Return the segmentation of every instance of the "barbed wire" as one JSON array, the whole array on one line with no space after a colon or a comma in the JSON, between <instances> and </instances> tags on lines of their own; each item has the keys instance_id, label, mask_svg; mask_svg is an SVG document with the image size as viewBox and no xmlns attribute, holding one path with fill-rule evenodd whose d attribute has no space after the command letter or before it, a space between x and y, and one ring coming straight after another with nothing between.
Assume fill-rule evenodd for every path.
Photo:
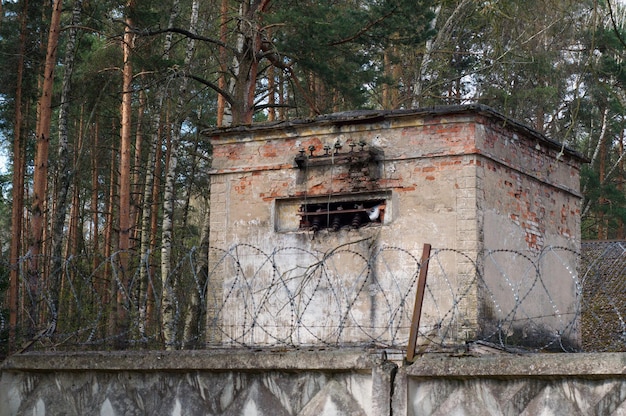
<instances>
[{"instance_id":1,"label":"barbed wire","mask_svg":"<svg viewBox=\"0 0 626 416\"><path fill-rule=\"evenodd\" d=\"M171 348L334 348L353 346L406 350L420 269L420 250L376 244L369 240L359 240L323 252L294 247L277 247L268 252L249 244L237 244L227 248L210 247L208 255L195 248L182 251L168 276L161 276L158 250L139 256L132 253L116 253L93 266L93 259L83 255L63 258L61 269L45 271L56 276L60 287L54 288L45 281L34 282L25 257L19 263L19 305L17 326L11 331L8 315L8 297L0 317L0 346L6 353L11 336L17 349L35 348L41 350ZM500 249L469 253L443 247L431 250L418 342L420 352L454 348L480 341L499 348L520 351L626 351L626 279L626 244L615 242L583 246L582 254L563 247L546 247L540 253ZM9 264L3 263L2 279L8 280ZM124 270L121 256L125 256L128 265ZM48 258L39 258L39 264L47 264Z\"/></svg>"}]
</instances>

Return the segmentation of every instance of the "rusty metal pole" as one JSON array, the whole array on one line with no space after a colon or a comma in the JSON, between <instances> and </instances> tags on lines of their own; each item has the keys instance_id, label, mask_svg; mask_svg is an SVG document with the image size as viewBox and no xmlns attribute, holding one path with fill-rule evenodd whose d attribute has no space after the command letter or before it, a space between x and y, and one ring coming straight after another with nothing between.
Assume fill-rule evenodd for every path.
<instances>
[{"instance_id":1,"label":"rusty metal pole","mask_svg":"<svg viewBox=\"0 0 626 416\"><path fill-rule=\"evenodd\" d=\"M415 354L417 340L424 297L428 267L431 249L431 244L424 244L423 249L417 286L415 302L411 323L409 339L406 358L407 362L412 362L414 358Z\"/></svg>"}]
</instances>

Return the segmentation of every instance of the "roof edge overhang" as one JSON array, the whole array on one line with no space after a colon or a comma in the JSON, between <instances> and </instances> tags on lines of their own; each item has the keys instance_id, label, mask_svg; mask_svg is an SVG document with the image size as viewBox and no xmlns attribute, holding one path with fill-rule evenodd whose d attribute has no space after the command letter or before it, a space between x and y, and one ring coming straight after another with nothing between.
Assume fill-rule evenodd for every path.
<instances>
[{"instance_id":1,"label":"roof edge overhang","mask_svg":"<svg viewBox=\"0 0 626 416\"><path fill-rule=\"evenodd\" d=\"M273 130L308 128L315 126L340 126L381 122L396 118L419 116L437 116L471 114L478 114L499 122L510 129L521 133L544 144L548 147L559 151L570 156L582 163L588 163L589 159L582 154L520 122L508 117L488 106L480 104L468 104L464 105L438 106L412 109L390 110L358 110L341 112L322 115L312 118L287 120L283 121L267 122L229 127L205 129L200 134L215 139L220 137L257 132L267 133Z\"/></svg>"}]
</instances>

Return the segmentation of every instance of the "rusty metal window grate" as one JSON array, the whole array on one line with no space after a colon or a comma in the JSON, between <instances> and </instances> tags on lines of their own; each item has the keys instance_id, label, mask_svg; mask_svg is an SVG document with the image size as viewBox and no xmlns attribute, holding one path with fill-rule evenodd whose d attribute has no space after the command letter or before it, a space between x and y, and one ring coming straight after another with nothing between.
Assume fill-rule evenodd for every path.
<instances>
[{"instance_id":1,"label":"rusty metal window grate","mask_svg":"<svg viewBox=\"0 0 626 416\"><path fill-rule=\"evenodd\" d=\"M377 200L336 201L338 202L314 203L302 204L299 209L298 214L300 217L299 229L317 231L323 229L338 231L345 228L354 229L373 224L380 224L384 222L386 203L385 199L375 199Z\"/></svg>"}]
</instances>

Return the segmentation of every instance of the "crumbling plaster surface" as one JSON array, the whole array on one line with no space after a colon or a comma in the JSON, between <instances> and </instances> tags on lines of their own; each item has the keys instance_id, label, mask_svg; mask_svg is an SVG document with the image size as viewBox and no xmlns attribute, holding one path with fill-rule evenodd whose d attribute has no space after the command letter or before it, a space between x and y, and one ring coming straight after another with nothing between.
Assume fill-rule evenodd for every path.
<instances>
[{"instance_id":1,"label":"crumbling plaster surface","mask_svg":"<svg viewBox=\"0 0 626 416\"><path fill-rule=\"evenodd\" d=\"M563 344L552 348L578 349L580 345L579 327L565 323L575 322L579 313L580 289L577 268L580 249L580 203L579 178L580 160L574 155L563 154L562 150L530 137L525 137L496 123L483 123L478 126L476 140L483 156L480 163L481 168L478 172L479 220L484 248L493 252L483 264L482 277L492 292L498 293L497 308L489 301L481 319L483 335L495 333L518 345L548 344L557 327L562 334ZM519 321L502 332L494 329L510 312L515 310L514 321ZM536 316L544 316L542 320L535 320ZM552 251L557 246L558 252Z\"/></svg>"},{"instance_id":2,"label":"crumbling plaster surface","mask_svg":"<svg viewBox=\"0 0 626 416\"><path fill-rule=\"evenodd\" d=\"M582 157L569 150L483 106L460 106L432 111L426 110L340 114L315 119L221 130L209 132L214 148L212 178L215 211L212 233L212 241L228 243L246 241L270 245L284 241L286 235L269 233L275 221L274 202L282 198L301 198L367 191L391 191L398 198L393 219L386 228L396 241L419 248L424 241L439 247L466 249L497 248L540 248L544 245L565 243L574 248L580 241L576 219L579 200L579 169ZM349 177L346 166L338 165L297 169L294 160L302 148L308 156L310 146L315 146L314 157L322 156L324 144L333 147L336 142L342 143L341 154L349 152L349 144L363 142L380 152L377 170L355 180ZM409 225L416 231L407 235L398 234ZM525 238L506 239L507 235L516 233ZM491 227L494 217L503 219Z\"/></svg>"},{"instance_id":3,"label":"crumbling plaster surface","mask_svg":"<svg viewBox=\"0 0 626 416\"><path fill-rule=\"evenodd\" d=\"M227 249L237 244L250 244L266 254L278 247L296 247L304 252L326 253L348 242L365 241L372 248L393 246L418 254L424 243L447 250L456 250L460 254L447 256L443 265L444 277L434 270L429 271L429 286L433 293L451 291L464 294L460 302L437 296L438 310L454 308L461 313L452 334L461 341L474 338L479 331L493 332L493 326L521 308L509 304L522 298L529 303L522 312L534 318L535 305L558 310L561 315L532 329L543 337L576 314L576 280L566 270L575 270L580 242L580 216L579 169L584 160L580 155L483 106L461 106L432 110L340 114L310 120L228 129L210 133L214 149L212 175L211 246ZM388 195L389 212L383 224L338 231L295 229L298 205L314 198L338 198L356 195ZM516 277L529 267L513 262L498 264L476 264L473 260L487 250L519 251L530 256L542 255L542 250L553 246L564 247L572 252L560 259L564 264L543 270L549 278L544 286L537 284L535 275ZM340 155L350 151L349 145L363 142L377 156L360 170L349 164L336 162L331 155L324 164L318 163L325 145L333 149L335 143L341 143ZM516 328L503 336L529 340L529 328ZM425 326L434 324L435 311L426 306L423 314ZM307 156L311 145L314 149L308 162L298 166L296 159L302 149ZM572 347L578 344L575 325L568 328ZM475 279L478 274L491 291L484 294ZM501 313L484 302L507 305ZM551 294L531 292L545 287ZM513 283L505 281L504 276L512 276ZM232 272L224 269L222 275L231 276ZM247 267L253 273L256 263ZM228 278L223 287L230 288ZM351 151L360 152L358 145Z\"/></svg>"},{"instance_id":4,"label":"crumbling plaster surface","mask_svg":"<svg viewBox=\"0 0 626 416\"><path fill-rule=\"evenodd\" d=\"M477 250L479 231L475 220L478 203L476 199L476 155L464 154L472 137L474 128L470 117L462 116L453 120L395 120L391 123L350 125L338 127L320 126L312 129L259 131L218 138L214 144L214 160L212 180L211 234L212 246L226 248L242 243L254 246L264 253L273 253L276 247L297 247L305 253L327 253L339 246L358 241L365 254L370 249L393 246L418 255L424 243L472 252ZM281 200L306 201L316 197L352 195L356 192L365 195L389 195L387 213L383 226L367 226L356 229L343 229L338 232L323 230L315 234L307 230L280 232L275 219L285 216L296 217L298 203L291 205L293 212L279 212ZM385 154L358 181L350 180L350 166L334 165L299 169L293 165L300 149L315 146L319 155L324 144L331 145L338 141L343 144L343 152L349 152L349 143L363 142ZM351 275L364 269L361 263L342 263L340 271L345 270L341 277L348 282L353 281ZM471 279L473 275L467 263L459 262L448 266L448 272ZM379 316L378 311L362 309L350 314L360 322L369 322L371 316ZM291 270L306 263L304 255L283 260L294 264L281 263L281 270ZM466 313L465 326L476 326L476 307L459 305ZM258 262L244 265L240 262L244 275L257 277ZM443 292L448 289L445 280L432 278L432 289ZM225 268L220 274L225 276L223 287L229 292L233 271ZM225 309L223 315L229 322L238 319L238 310ZM395 273L406 280L398 283L400 287L409 285L414 276L410 273ZM369 335L356 329L354 343L369 339ZM453 302L441 299L439 306L443 311L451 308ZM475 303L476 296L470 294L462 302ZM435 323L426 316L423 322L426 326ZM389 318L382 317L379 326L383 327ZM256 338L250 342L272 342L264 339ZM214 257L211 262L218 265L220 258ZM316 309L310 306L308 313L316 313ZM328 319L320 315L319 321L324 322ZM402 332L408 334L408 326Z\"/></svg>"},{"instance_id":5,"label":"crumbling plaster surface","mask_svg":"<svg viewBox=\"0 0 626 416\"><path fill-rule=\"evenodd\" d=\"M214 155L212 187L212 240L218 243L254 242L264 248L288 244L299 237L274 232L274 202L282 198L309 198L317 196L349 194L359 192L392 191L396 199L392 218L380 232L380 238L386 241L393 240L407 249L420 249L424 241L440 247L476 246L477 229L458 223L457 215L460 211L470 219L476 217L475 184L472 178L476 176L475 157L466 153L473 150L467 144L472 141L473 125L468 117L458 117L450 121L437 118L432 120L400 119L384 123L365 123L337 126L318 125L286 129L260 130L219 136L214 142ZM311 168L302 173L294 165L294 159L301 150L314 145L319 156L324 145L332 145L338 141L343 144L342 152L348 152L348 143L363 141L370 147L380 149L384 154L378 166L377 178L361 188L349 180L346 167L337 165L326 168ZM332 247L336 242L334 238L320 239L307 239L314 248ZM359 239L361 232L357 231L336 237ZM410 233L401 233L408 229L415 230Z\"/></svg>"},{"instance_id":6,"label":"crumbling plaster surface","mask_svg":"<svg viewBox=\"0 0 626 416\"><path fill-rule=\"evenodd\" d=\"M514 131L507 130L496 124L481 124L477 130L476 140L480 144L482 157L479 190L481 194L481 211L484 216L483 227L485 231L484 240L485 247L491 249L501 248L538 251L548 246L562 246L576 250L580 250L580 207L579 172L580 164L574 156L562 154L559 149L551 148L538 141L522 137ZM503 228L509 232L502 233Z\"/></svg>"}]
</instances>

